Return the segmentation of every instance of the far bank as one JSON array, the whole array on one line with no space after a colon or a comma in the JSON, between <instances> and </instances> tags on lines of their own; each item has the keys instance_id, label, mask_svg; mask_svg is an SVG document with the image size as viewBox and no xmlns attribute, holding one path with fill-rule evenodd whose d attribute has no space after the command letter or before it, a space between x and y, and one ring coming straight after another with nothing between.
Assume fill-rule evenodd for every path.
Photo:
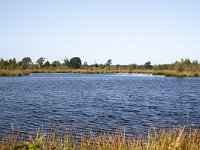
<instances>
[{"instance_id":1,"label":"far bank","mask_svg":"<svg viewBox=\"0 0 200 150\"><path fill-rule=\"evenodd\" d=\"M32 70L28 69L24 70L21 69L17 70L0 70L0 76L26 76L30 74L31 73L70 73L87 74L104 74L121 73L136 73L141 74L139 73L145 74L160 75L168 77L200 77L200 72L188 72L190 71L179 72L172 70L162 70L144 69L137 69L139 70L134 69L130 70L126 69L114 69L116 70L108 69L42 69Z\"/></svg>"}]
</instances>

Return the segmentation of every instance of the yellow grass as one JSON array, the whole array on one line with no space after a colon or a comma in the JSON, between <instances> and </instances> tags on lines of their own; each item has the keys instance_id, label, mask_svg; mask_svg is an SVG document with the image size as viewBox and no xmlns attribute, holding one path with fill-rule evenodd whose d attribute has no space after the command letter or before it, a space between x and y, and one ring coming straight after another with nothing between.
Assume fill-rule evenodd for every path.
<instances>
[{"instance_id":1,"label":"yellow grass","mask_svg":"<svg viewBox=\"0 0 200 150\"><path fill-rule=\"evenodd\" d=\"M89 134L87 135L83 135L79 138L73 134L67 133L61 136L58 131L54 130L49 133L44 133L38 134L35 137L30 135L24 139L25 135L19 133L8 138L4 138L0 140L0 150L22 149L23 148L49 150L75 150L79 149L82 150L200 150L200 131L196 130L190 130L186 132L184 128L173 128L175 129L165 130L163 129L158 131L153 129L149 130L148 135L142 137L133 135L126 135L126 133L122 131L118 131L114 133L107 133L109 132L103 133L103 132L98 135Z\"/></svg>"},{"instance_id":2,"label":"yellow grass","mask_svg":"<svg viewBox=\"0 0 200 150\"><path fill-rule=\"evenodd\" d=\"M29 75L30 72L29 71L21 70L0 70L0 76L24 76Z\"/></svg>"},{"instance_id":3,"label":"yellow grass","mask_svg":"<svg viewBox=\"0 0 200 150\"><path fill-rule=\"evenodd\" d=\"M29 72L36 73L72 73L89 74L103 74L120 73L137 73L144 74L161 75L165 76L180 77L200 77L200 72L178 72L170 70L157 70L139 69L132 70L126 69L117 69L113 70L105 69L66 69L64 70L39 70L31 71Z\"/></svg>"},{"instance_id":4,"label":"yellow grass","mask_svg":"<svg viewBox=\"0 0 200 150\"><path fill-rule=\"evenodd\" d=\"M162 75L168 77L168 76L177 77L200 77L200 72L178 72L170 70L164 70L140 69L136 70L122 69L111 69L113 70L107 69L39 69L35 70L0 70L0 76L23 76L28 75L31 73L71 73L88 74L104 74L121 73L136 73L147 74L158 75Z\"/></svg>"}]
</instances>

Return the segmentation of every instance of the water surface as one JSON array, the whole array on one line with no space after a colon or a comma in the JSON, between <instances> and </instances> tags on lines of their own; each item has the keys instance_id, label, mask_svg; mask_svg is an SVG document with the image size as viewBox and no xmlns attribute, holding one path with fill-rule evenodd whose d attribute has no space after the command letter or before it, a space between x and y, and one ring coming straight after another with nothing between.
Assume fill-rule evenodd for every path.
<instances>
[{"instance_id":1,"label":"water surface","mask_svg":"<svg viewBox=\"0 0 200 150\"><path fill-rule=\"evenodd\" d=\"M87 129L93 130L97 130L101 129L110 130L114 128L122 128L130 131L135 128L139 130L143 130L153 126L168 127L173 124L186 125L200 125L200 78L182 78L155 76L150 75L134 74L94 74L90 75L86 74L42 74L31 74L30 76L22 77L0 77L0 134L9 133L11 129L11 125L22 128L28 131L35 131L36 128L43 126L48 129L54 121L60 125L66 124L68 128L80 131Z\"/></svg>"}]
</instances>

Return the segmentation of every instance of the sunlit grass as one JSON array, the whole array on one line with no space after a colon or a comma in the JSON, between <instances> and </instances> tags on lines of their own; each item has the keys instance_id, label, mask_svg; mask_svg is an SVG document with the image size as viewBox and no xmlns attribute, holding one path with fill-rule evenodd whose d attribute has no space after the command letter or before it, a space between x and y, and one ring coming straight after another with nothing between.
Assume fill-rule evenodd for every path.
<instances>
[{"instance_id":1,"label":"sunlit grass","mask_svg":"<svg viewBox=\"0 0 200 150\"><path fill-rule=\"evenodd\" d=\"M25 76L29 75L30 72L29 71L21 70L0 70L0 76Z\"/></svg>"},{"instance_id":2,"label":"sunlit grass","mask_svg":"<svg viewBox=\"0 0 200 150\"><path fill-rule=\"evenodd\" d=\"M0 70L0 76L25 76L30 74L28 73L70 73L87 74L104 74L121 73L136 73L145 74L160 75L168 77L200 77L200 72L180 72L169 70L162 70L144 69L131 69L133 70L125 69L38 69L36 70Z\"/></svg>"},{"instance_id":3,"label":"sunlit grass","mask_svg":"<svg viewBox=\"0 0 200 150\"><path fill-rule=\"evenodd\" d=\"M81 137L77 137L75 134L71 134L67 132L64 134L60 134L57 129L47 132L41 131L36 134L36 136L31 135L27 135L19 132L12 135L12 136L5 138L0 139L0 149L2 150L21 149L25 148L30 149L57 150L74 150L78 149L83 150L200 150L200 131L194 129L189 131L179 127L180 128L167 129L169 130L162 129L158 130L150 129L147 135L142 135L144 136L126 134L124 131L116 131L115 133L103 132L96 134L89 133L84 135L82 133Z\"/></svg>"},{"instance_id":4,"label":"sunlit grass","mask_svg":"<svg viewBox=\"0 0 200 150\"><path fill-rule=\"evenodd\" d=\"M117 69L113 70L105 69L67 69L65 70L41 70L31 71L29 72L36 73L72 73L89 74L104 74L121 73L136 73L145 74L160 75L168 77L200 77L200 72L180 72L168 70L156 70L148 69L136 69L132 70L126 69Z\"/></svg>"},{"instance_id":5,"label":"sunlit grass","mask_svg":"<svg viewBox=\"0 0 200 150\"><path fill-rule=\"evenodd\" d=\"M155 71L151 73L154 75L163 75L167 77L200 77L200 72L183 72L171 71L166 70L162 71Z\"/></svg>"}]
</instances>

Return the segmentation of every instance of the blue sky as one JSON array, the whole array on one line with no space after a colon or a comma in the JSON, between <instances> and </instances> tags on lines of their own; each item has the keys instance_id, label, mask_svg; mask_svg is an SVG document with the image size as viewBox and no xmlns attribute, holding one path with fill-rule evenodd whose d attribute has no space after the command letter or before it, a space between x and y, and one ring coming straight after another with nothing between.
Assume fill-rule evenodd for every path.
<instances>
[{"instance_id":1,"label":"blue sky","mask_svg":"<svg viewBox=\"0 0 200 150\"><path fill-rule=\"evenodd\" d=\"M26 56L30 56L35 61L42 56L51 61L56 59L61 61L65 58L70 58L78 55L83 61L87 61L90 64L95 62L100 63L105 63L110 57L113 61L113 64L128 64L133 63L142 64L149 60L154 64L171 63L182 58L196 59L200 60L200 0L122 0L57 0L36 0L32 1L24 0L0 0L0 58L6 59L15 57L19 60Z\"/></svg>"}]
</instances>

